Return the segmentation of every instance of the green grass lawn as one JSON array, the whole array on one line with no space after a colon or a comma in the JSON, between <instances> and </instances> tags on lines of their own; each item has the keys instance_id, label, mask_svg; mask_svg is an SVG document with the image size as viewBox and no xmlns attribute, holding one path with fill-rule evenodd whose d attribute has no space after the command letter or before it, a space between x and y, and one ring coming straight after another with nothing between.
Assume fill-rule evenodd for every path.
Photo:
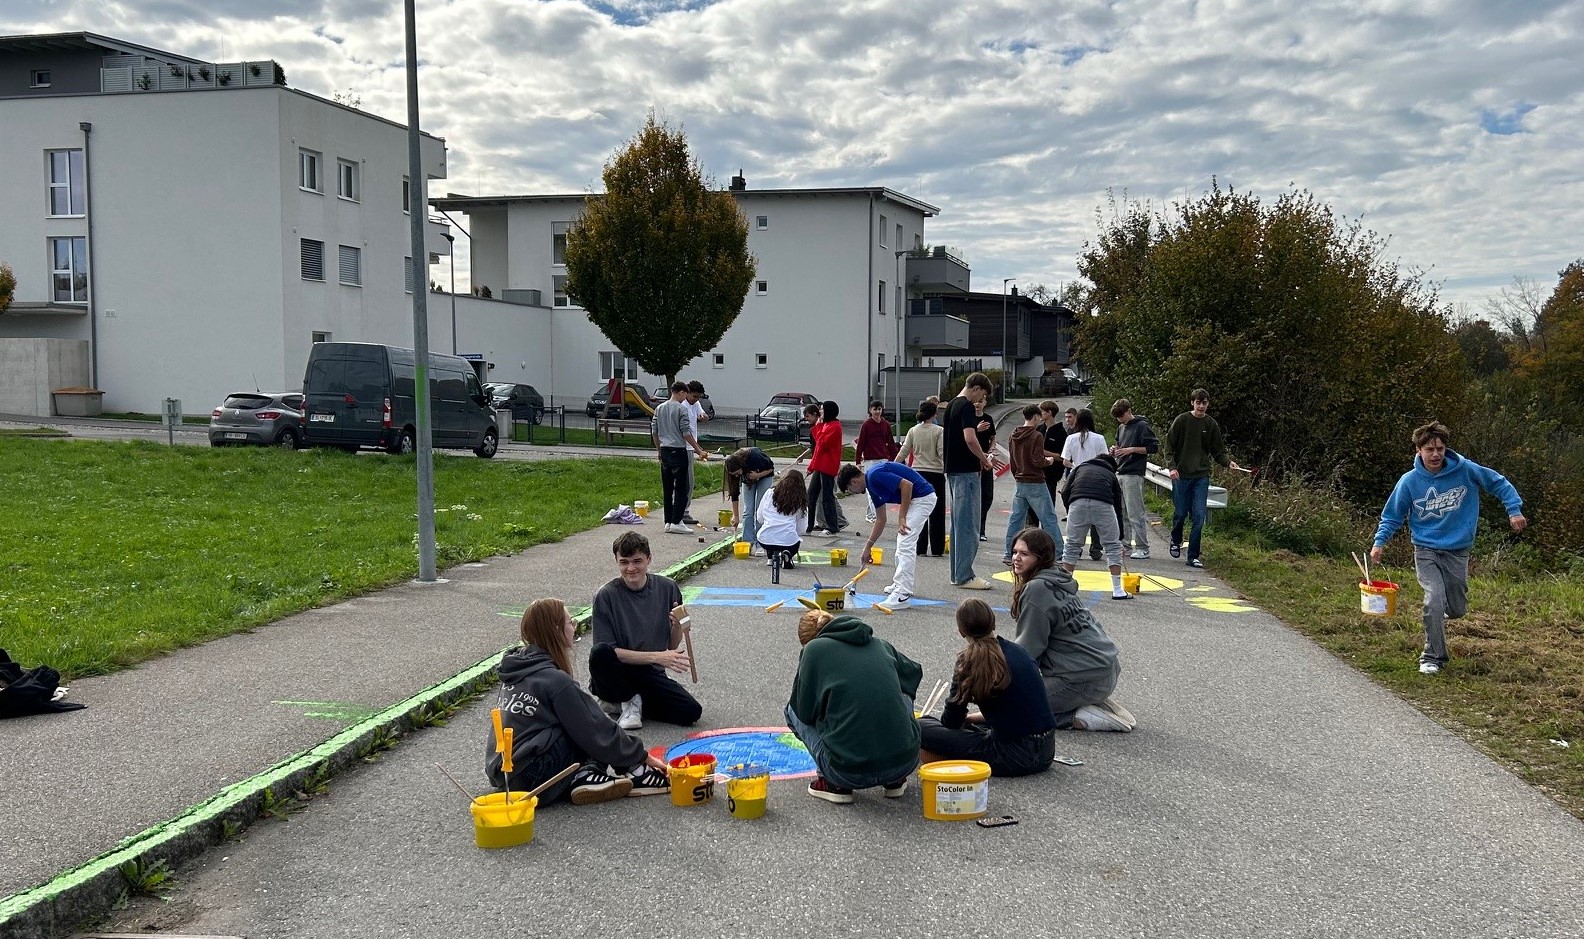
<instances>
[{"instance_id":1,"label":"green grass lawn","mask_svg":"<svg viewBox=\"0 0 1584 939\"><path fill-rule=\"evenodd\" d=\"M414 458L257 448L170 447L144 442L53 441L0 436L0 488L7 506L0 524L0 646L24 664L50 664L68 678L110 671L176 648L221 636L416 576ZM601 525L604 512L620 502L662 500L656 464L620 458L535 462L486 461L466 456L437 456L435 467L437 554L442 567L521 549ZM697 492L720 489L719 464L696 472Z\"/></svg>"},{"instance_id":2,"label":"green grass lawn","mask_svg":"<svg viewBox=\"0 0 1584 939\"><path fill-rule=\"evenodd\" d=\"M1202 549L1209 570L1268 612L1417 707L1552 797L1572 814L1584 819L1584 583L1566 576L1537 574L1519 577L1492 570L1488 558L1475 557L1471 567L1469 616L1446 623L1451 663L1439 676L1418 673L1418 656L1424 642L1420 614L1422 598L1401 533L1387 552L1388 566L1371 570L1372 576L1399 584L1395 615L1388 618L1365 616L1360 611L1357 569L1349 557L1306 556L1271 546L1260 535L1217 522L1213 512ZM1169 535L1170 499L1155 489L1148 496L1150 510L1160 513Z\"/></svg>"}]
</instances>

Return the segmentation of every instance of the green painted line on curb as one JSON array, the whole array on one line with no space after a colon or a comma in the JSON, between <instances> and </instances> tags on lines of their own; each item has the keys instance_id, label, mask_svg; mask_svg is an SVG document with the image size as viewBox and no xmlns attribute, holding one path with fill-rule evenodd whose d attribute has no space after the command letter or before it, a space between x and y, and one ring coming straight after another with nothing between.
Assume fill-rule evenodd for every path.
<instances>
[{"instance_id":1,"label":"green painted line on curb","mask_svg":"<svg viewBox=\"0 0 1584 939\"><path fill-rule=\"evenodd\" d=\"M123 839L116 847L37 886L0 899L0 926L19 925L13 921L44 906L65 902L76 890L114 897L118 892L119 866L129 861L141 859L187 835L200 826L244 809L251 800L262 801L264 790L309 775L322 763L328 763L377 731L396 724L425 706L449 695L460 695L468 685L492 672L508 647L392 706L380 710L316 746L289 757L251 777L226 786L220 792L168 820ZM675 579L686 579L732 551L730 539L706 547L660 573ZM51 935L72 933L78 923L109 908L56 916L54 909L43 915L46 925L35 925L33 935ZM588 630L589 607L572 612L580 633ZM219 839L213 838L197 849L188 847L178 852L190 860ZM257 819L256 806L244 814L247 824ZM285 704L322 704L317 702L275 702Z\"/></svg>"}]
</instances>

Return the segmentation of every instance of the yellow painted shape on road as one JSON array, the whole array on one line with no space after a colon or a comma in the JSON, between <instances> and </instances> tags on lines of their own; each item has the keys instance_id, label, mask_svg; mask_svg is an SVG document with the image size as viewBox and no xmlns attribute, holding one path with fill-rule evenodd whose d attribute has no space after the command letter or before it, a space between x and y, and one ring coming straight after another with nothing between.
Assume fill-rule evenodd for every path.
<instances>
[{"instance_id":1,"label":"yellow painted shape on road","mask_svg":"<svg viewBox=\"0 0 1584 939\"><path fill-rule=\"evenodd\" d=\"M1196 596L1187 598L1187 602L1206 611L1225 613L1243 613L1254 612L1258 609L1241 598L1212 596Z\"/></svg>"},{"instance_id":2,"label":"yellow painted shape on road","mask_svg":"<svg viewBox=\"0 0 1584 939\"><path fill-rule=\"evenodd\" d=\"M1094 570L1080 569L1073 572L1078 584L1080 591L1110 593L1112 586L1110 573L1105 570ZM1142 578L1140 592L1144 593L1164 591L1168 588L1177 589L1183 587L1183 581L1174 578L1151 575ZM1014 576L1010 570L1003 570L993 575L993 579L1009 583L1014 583Z\"/></svg>"}]
</instances>

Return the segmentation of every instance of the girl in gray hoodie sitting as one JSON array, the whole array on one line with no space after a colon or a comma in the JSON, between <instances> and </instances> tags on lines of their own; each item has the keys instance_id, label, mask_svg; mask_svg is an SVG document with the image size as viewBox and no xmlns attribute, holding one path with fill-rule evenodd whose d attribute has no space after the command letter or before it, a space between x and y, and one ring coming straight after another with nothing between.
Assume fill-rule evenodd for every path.
<instances>
[{"instance_id":1,"label":"girl in gray hoodie sitting","mask_svg":"<svg viewBox=\"0 0 1584 939\"><path fill-rule=\"evenodd\" d=\"M1056 565L1056 545L1051 535L1039 528L1027 528L1017 534L1011 556L1015 582L1011 610L1016 622L1015 642L1036 660L1058 726L1082 730L1128 732L1137 725L1133 715L1110 698L1121 672L1117 647L1079 598L1077 584L1070 573Z\"/></svg>"},{"instance_id":2,"label":"girl in gray hoodie sitting","mask_svg":"<svg viewBox=\"0 0 1584 939\"><path fill-rule=\"evenodd\" d=\"M501 682L498 705L504 726L513 729L511 790L531 790L575 761L583 764L575 774L540 794L541 805L569 797L573 804L588 804L670 791L665 762L647 753L642 740L618 728L615 722L573 678L570 655L576 626L561 599L547 598L534 601L524 613L520 626L523 645L506 652L499 667ZM491 729L487 741L486 774L493 787L503 788L506 781Z\"/></svg>"}]
</instances>

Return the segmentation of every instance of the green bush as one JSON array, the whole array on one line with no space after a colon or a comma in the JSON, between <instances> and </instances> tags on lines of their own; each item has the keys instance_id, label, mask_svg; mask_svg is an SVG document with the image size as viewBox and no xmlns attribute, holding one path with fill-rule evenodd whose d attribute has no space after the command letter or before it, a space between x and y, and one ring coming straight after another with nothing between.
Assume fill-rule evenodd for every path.
<instances>
[{"instance_id":1,"label":"green bush","mask_svg":"<svg viewBox=\"0 0 1584 939\"><path fill-rule=\"evenodd\" d=\"M1216 514L1216 523L1257 535L1271 547L1285 549L1299 554L1347 557L1350 552L1362 552L1368 549L1375 525L1372 519L1346 502L1335 483L1323 486L1302 482L1253 486L1241 480L1234 480L1230 488L1228 508Z\"/></svg>"}]
</instances>

